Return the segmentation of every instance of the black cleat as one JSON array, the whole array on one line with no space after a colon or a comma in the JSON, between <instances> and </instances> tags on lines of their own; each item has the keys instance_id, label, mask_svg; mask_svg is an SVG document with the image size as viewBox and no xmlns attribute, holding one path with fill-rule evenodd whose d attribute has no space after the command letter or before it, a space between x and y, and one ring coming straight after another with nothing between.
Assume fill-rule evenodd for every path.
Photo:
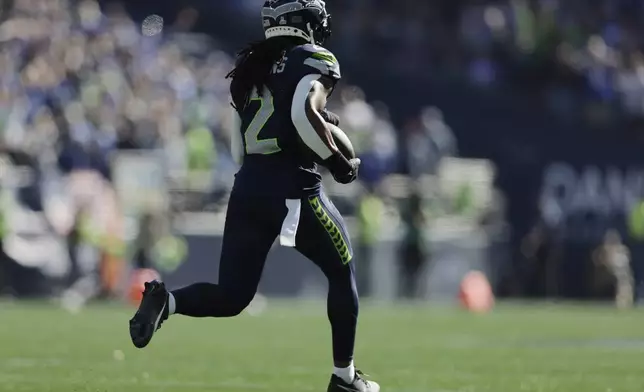
<instances>
[{"instance_id":1,"label":"black cleat","mask_svg":"<svg viewBox=\"0 0 644 392\"><path fill-rule=\"evenodd\" d=\"M138 348L143 348L149 344L154 334L168 317L168 298L169 294L165 287L164 283L156 281L146 282L142 300L136 313L129 323L130 336L134 345Z\"/></svg>"},{"instance_id":2,"label":"black cleat","mask_svg":"<svg viewBox=\"0 0 644 392\"><path fill-rule=\"evenodd\" d=\"M356 374L352 383L347 383L341 378L335 375L332 375L327 391L328 392L380 392L380 386L376 382L367 380L365 377L365 374L358 370L356 370Z\"/></svg>"}]
</instances>

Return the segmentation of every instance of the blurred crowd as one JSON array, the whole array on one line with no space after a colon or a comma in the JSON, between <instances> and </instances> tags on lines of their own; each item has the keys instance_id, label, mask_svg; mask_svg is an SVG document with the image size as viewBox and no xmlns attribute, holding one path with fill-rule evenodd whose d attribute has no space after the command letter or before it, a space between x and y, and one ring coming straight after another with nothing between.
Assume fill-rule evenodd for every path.
<instances>
[{"instance_id":1,"label":"blurred crowd","mask_svg":"<svg viewBox=\"0 0 644 392\"><path fill-rule=\"evenodd\" d=\"M0 120L3 124L3 143L6 147L24 150L40 160L58 161L63 170L69 171L81 168L93 168L109 178L109 153L115 149L165 149L171 165L179 170L186 165L197 167L207 165L217 150L216 144L228 119L227 87L223 77L232 65L230 57L220 51L212 50L204 37L185 38L180 34L143 36L141 25L133 22L121 7L115 6L103 13L95 1L84 1L70 7L66 0L16 0L12 9L5 10L0 35L2 46L1 57L0 96L5 104ZM191 153L189 157L183 148L187 145ZM187 55L187 51L201 55Z\"/></svg>"},{"instance_id":2,"label":"blurred crowd","mask_svg":"<svg viewBox=\"0 0 644 392\"><path fill-rule=\"evenodd\" d=\"M520 90L523 94L537 96L551 110L564 116L573 114L577 102L591 103L590 107L607 109L617 103L629 114L641 117L644 110L644 53L644 3L636 0L483 0L479 1L377 1L356 1L344 5L351 14L340 26L349 39L342 42L355 50L366 50L379 59L381 65L394 73L407 73L420 78L425 76L466 75L472 83L483 86L503 86ZM364 48L363 42L372 42Z\"/></svg>"},{"instance_id":3,"label":"blurred crowd","mask_svg":"<svg viewBox=\"0 0 644 392\"><path fill-rule=\"evenodd\" d=\"M65 171L82 166L95 168L109 179L109 152L115 149L164 148L173 174L218 165L225 170L231 165L226 156L230 114L225 76L233 59L203 35L185 34L201 17L198 4L186 10L159 34L148 28L148 36L142 34L142 24L133 22L119 3L109 3L102 11L95 1L39 0L3 1L0 62L0 120L5 148L17 147L42 161L55 159ZM589 120L607 124L615 111L627 112L634 118L644 117L644 72L642 2L630 0L566 1L559 0L469 1L426 1L357 1L328 4L336 14L334 50L355 55L342 57L344 63L378 60L378 66L366 68L366 72L424 78L464 77L476 85L514 89L565 118L587 113ZM364 175L367 182L389 171L428 171L442 153L455 154L457 144L435 108L424 110L405 126L404 138L396 131L385 103L370 104L359 88L346 87L333 106L342 113L347 126L355 131L364 155L377 157ZM235 3L242 11L255 14L262 1L250 0ZM442 151L425 160L432 149Z\"/></svg>"}]
</instances>

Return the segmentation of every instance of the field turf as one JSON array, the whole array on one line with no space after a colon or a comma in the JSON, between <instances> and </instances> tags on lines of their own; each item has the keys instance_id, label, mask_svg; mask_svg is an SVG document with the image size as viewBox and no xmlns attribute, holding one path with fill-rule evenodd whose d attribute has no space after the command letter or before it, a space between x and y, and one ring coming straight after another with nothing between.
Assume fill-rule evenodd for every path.
<instances>
[{"instance_id":1,"label":"field turf","mask_svg":"<svg viewBox=\"0 0 644 392\"><path fill-rule=\"evenodd\" d=\"M259 316L246 315L228 320L174 318L164 325L147 349L137 350L130 343L126 324L133 310L115 305L94 305L73 316L51 305L0 302L0 391L45 392L107 391L120 392L170 391L175 392L218 391L242 392L325 391L330 369L329 331L323 304L306 302L270 302L267 310ZM606 307L591 306L502 305L489 315L473 315L445 306L411 305L366 305L362 308L356 364L381 383L385 392L526 392L629 392L644 391L644 311L619 311Z\"/></svg>"}]
</instances>

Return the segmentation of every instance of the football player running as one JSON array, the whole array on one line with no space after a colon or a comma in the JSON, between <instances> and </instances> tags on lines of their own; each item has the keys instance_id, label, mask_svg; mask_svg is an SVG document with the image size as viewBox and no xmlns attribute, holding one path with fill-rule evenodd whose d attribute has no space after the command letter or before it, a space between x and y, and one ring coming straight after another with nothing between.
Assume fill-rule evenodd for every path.
<instances>
[{"instance_id":1,"label":"football player running","mask_svg":"<svg viewBox=\"0 0 644 392\"><path fill-rule=\"evenodd\" d=\"M197 283L169 292L161 281L147 282L140 307L130 322L130 334L135 347L146 347L160 326L170 315L177 314L193 317L231 317L240 314L254 298L268 253L276 238L285 246L293 247L316 264L328 279L327 313L331 325L334 368L328 387L328 392L378 392L381 388L354 367L353 357L359 305L351 246L344 221L321 187L321 178L310 152L316 154L338 182L345 184L356 180L360 159L347 159L339 150L326 123L338 124L338 117L326 109L327 98L341 77L339 64L334 55L322 46L331 34L330 17L322 0L270 0L263 5L262 16L266 39L250 45L239 53L235 68L229 73L232 102L239 125L233 134L232 149L242 166L236 176L227 211L220 261L218 283Z\"/></svg>"}]
</instances>

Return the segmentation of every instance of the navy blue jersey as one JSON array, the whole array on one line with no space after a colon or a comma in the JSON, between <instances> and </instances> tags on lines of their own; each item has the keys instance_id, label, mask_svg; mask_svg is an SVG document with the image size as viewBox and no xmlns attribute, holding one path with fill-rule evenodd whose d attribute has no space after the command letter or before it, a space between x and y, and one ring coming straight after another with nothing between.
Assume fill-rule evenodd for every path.
<instances>
[{"instance_id":1,"label":"navy blue jersey","mask_svg":"<svg viewBox=\"0 0 644 392\"><path fill-rule=\"evenodd\" d=\"M324 48L310 44L295 47L286 53L282 60L274 66L262 96L254 94L251 99L250 104L239 113L241 120L240 132L244 150L242 167L236 175L234 191L248 194L280 196L287 198L299 198L318 193L320 188L320 176L310 154L306 152L291 119L291 110L294 93L299 82L307 75L325 75L336 81L341 78L339 65L334 55Z\"/></svg>"}]
</instances>

